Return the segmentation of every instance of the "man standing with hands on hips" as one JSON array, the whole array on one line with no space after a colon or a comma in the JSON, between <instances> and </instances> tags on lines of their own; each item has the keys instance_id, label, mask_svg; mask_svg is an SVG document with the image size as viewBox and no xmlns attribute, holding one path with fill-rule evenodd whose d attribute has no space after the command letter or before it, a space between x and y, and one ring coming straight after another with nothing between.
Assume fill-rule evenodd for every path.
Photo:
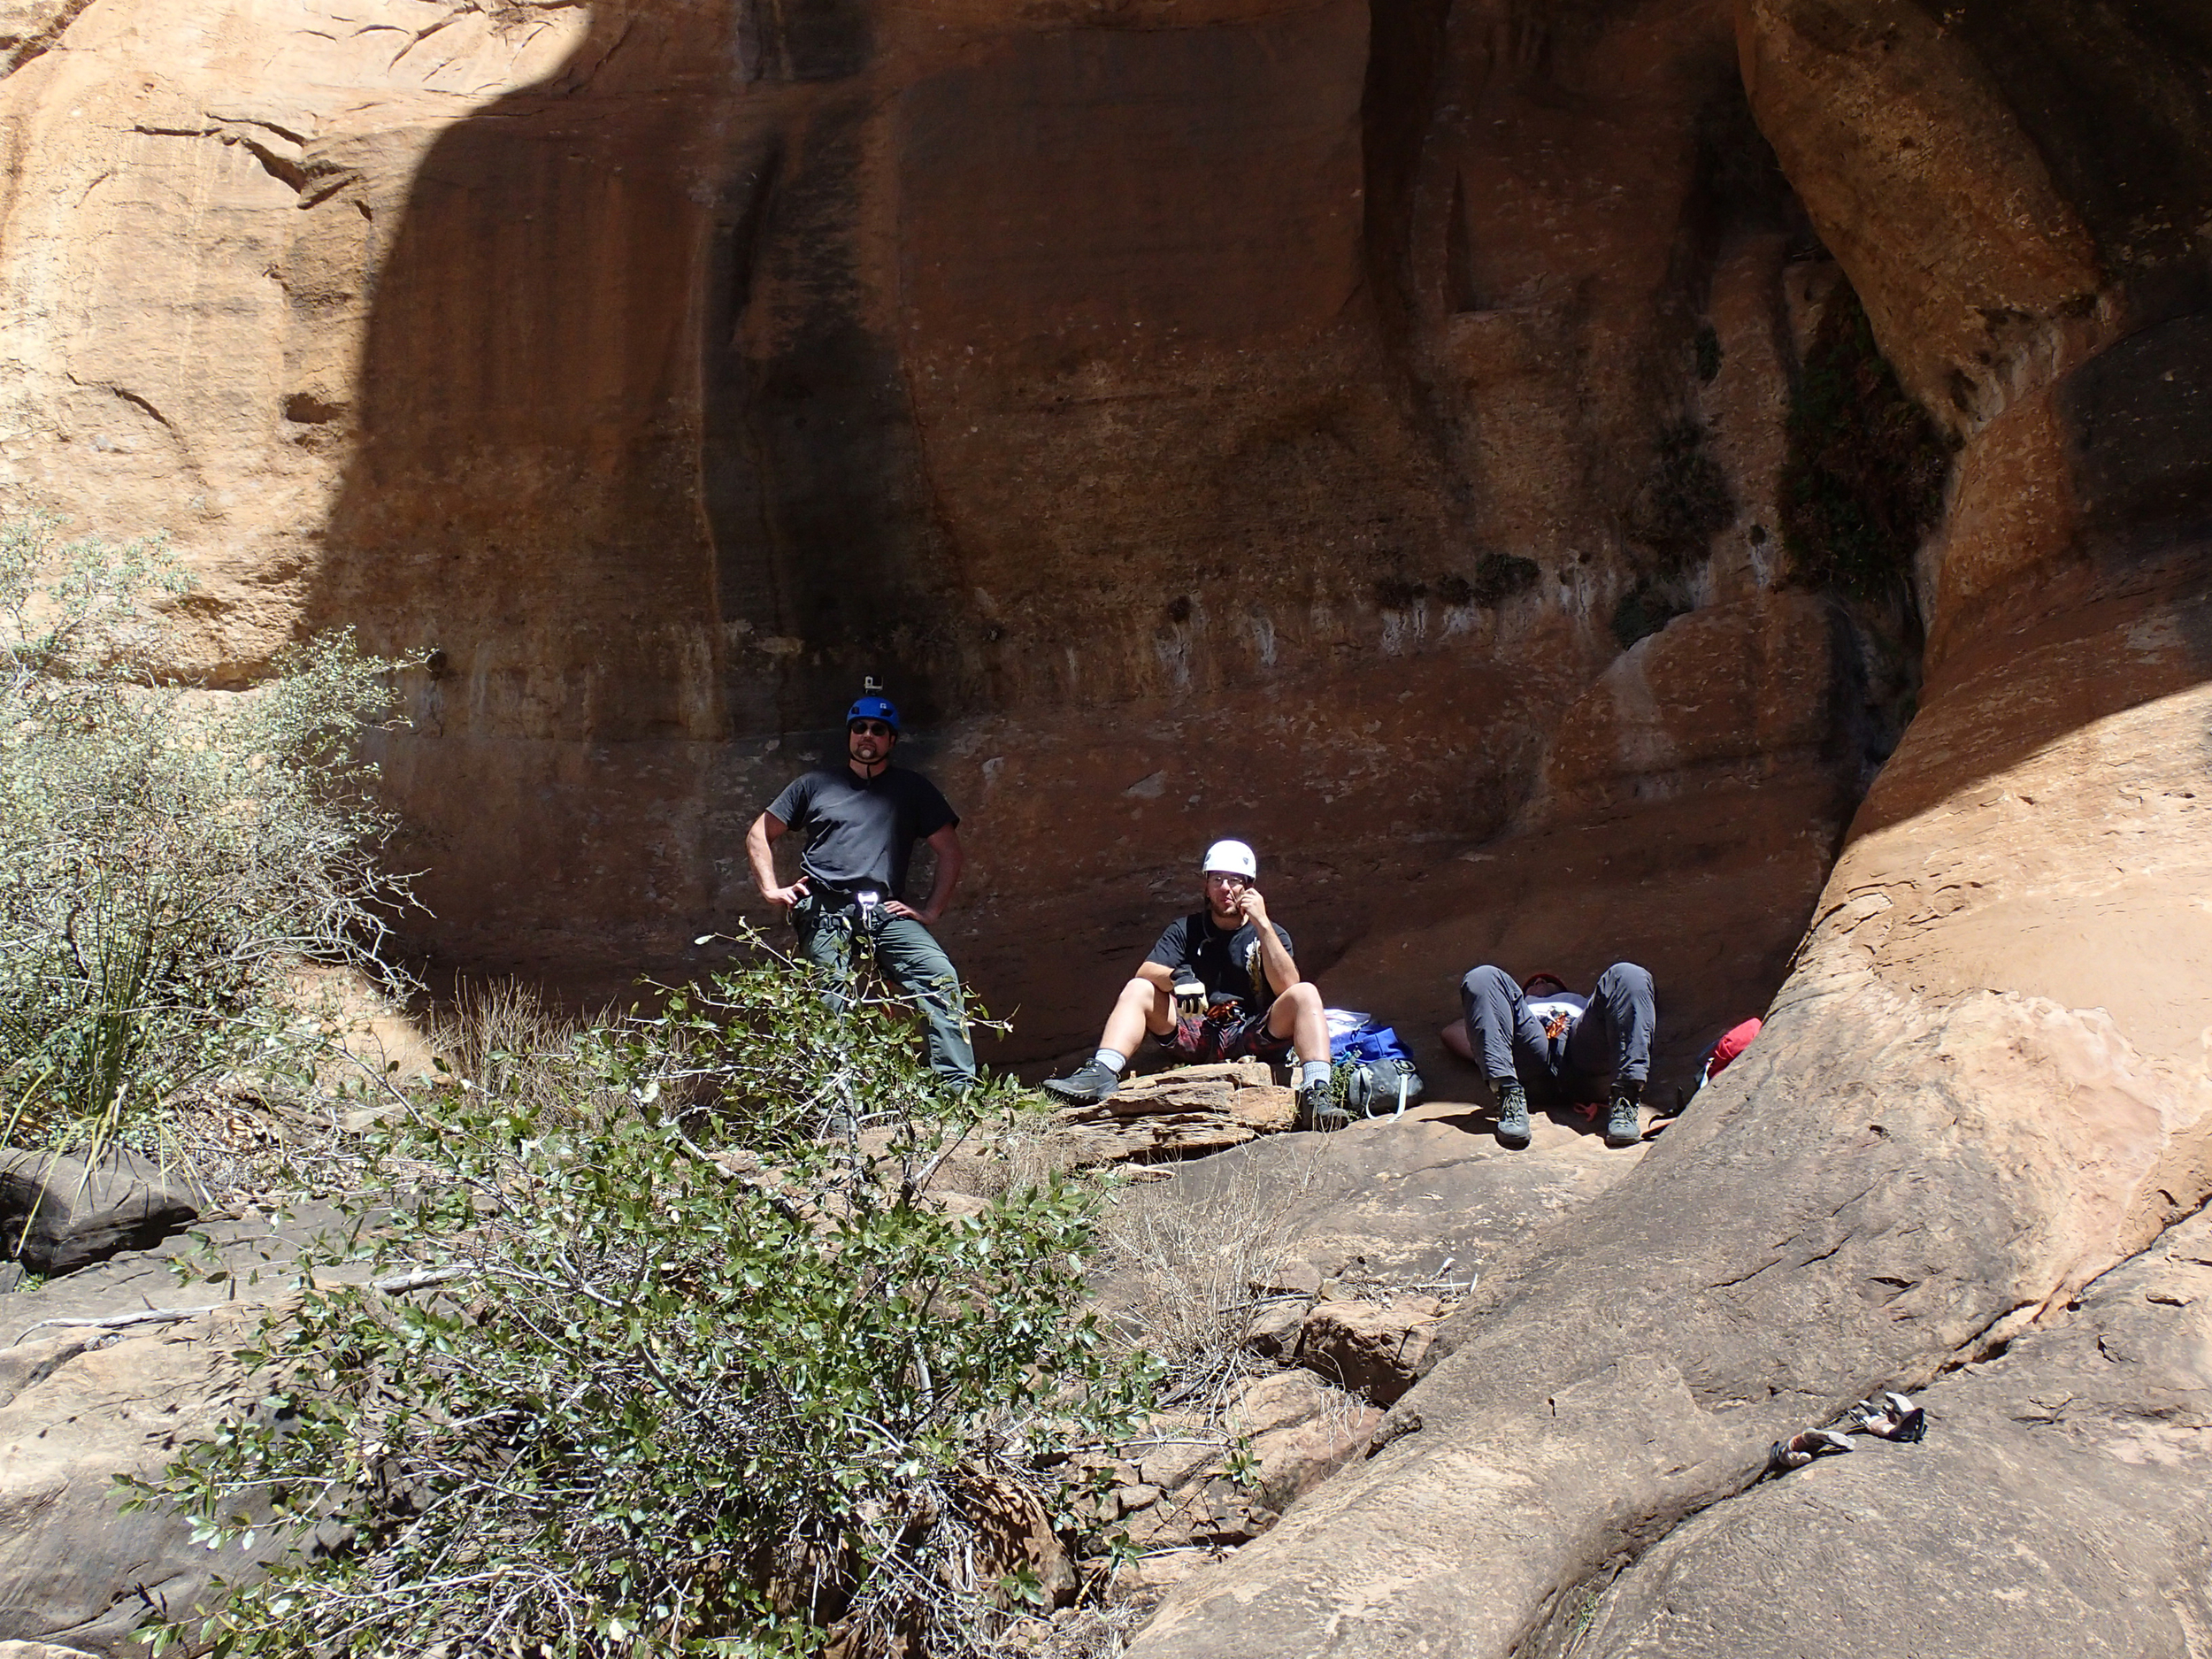
<instances>
[{"instance_id":1,"label":"man standing with hands on hips","mask_svg":"<svg viewBox=\"0 0 2212 1659\"><path fill-rule=\"evenodd\" d=\"M887 699L872 695L860 697L847 712L847 764L813 770L792 780L747 830L745 849L760 895L787 910L803 955L847 987L855 979L855 945L866 941L887 979L919 1006L926 1020L928 1063L947 1088L964 1093L977 1079L958 973L929 930L948 907L965 862L957 835L958 818L934 786L921 774L890 764L902 730L898 710ZM904 885L914 842L922 839L936 851L932 892L918 909L904 902ZM805 837L798 878L787 886L778 881L772 844L789 829Z\"/></svg>"},{"instance_id":2,"label":"man standing with hands on hips","mask_svg":"<svg viewBox=\"0 0 2212 1659\"><path fill-rule=\"evenodd\" d=\"M1272 921L1256 883L1256 856L1245 842L1224 839L1208 849L1202 864L1204 908L1171 923L1117 999L1094 1058L1068 1077L1046 1082L1043 1088L1073 1102L1104 1101L1118 1089L1123 1071L1147 1033L1180 1060L1205 1063L1253 1056L1279 1062L1294 1045L1302 1064L1297 1090L1300 1124L1317 1128L1343 1117L1332 1102L1330 1050L1324 1005L1317 987L1299 974L1288 933ZM1187 988L1191 1007L1179 1008L1179 995Z\"/></svg>"}]
</instances>

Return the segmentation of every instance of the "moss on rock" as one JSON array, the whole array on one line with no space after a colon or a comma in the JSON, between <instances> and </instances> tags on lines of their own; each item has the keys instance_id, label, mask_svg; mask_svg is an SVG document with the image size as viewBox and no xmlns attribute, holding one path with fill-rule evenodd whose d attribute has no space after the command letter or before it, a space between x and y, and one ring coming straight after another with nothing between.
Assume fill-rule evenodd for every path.
<instances>
[{"instance_id":1,"label":"moss on rock","mask_svg":"<svg viewBox=\"0 0 2212 1659\"><path fill-rule=\"evenodd\" d=\"M1909 594L1913 557L1922 540L1939 519L1950 453L1932 420L1904 391L1877 344L1861 301L1847 282L1839 282L1824 306L1792 401L1779 495L1780 526L1793 582L1874 601Z\"/></svg>"}]
</instances>

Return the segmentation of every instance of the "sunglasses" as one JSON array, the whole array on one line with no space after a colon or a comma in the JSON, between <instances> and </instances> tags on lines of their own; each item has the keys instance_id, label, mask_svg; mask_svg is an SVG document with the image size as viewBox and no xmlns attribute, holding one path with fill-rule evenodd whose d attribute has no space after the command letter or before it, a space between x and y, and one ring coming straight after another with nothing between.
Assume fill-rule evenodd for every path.
<instances>
[{"instance_id":1,"label":"sunglasses","mask_svg":"<svg viewBox=\"0 0 2212 1659\"><path fill-rule=\"evenodd\" d=\"M848 733L881 737L892 736L895 734L893 727L885 721L863 719L850 722Z\"/></svg>"}]
</instances>

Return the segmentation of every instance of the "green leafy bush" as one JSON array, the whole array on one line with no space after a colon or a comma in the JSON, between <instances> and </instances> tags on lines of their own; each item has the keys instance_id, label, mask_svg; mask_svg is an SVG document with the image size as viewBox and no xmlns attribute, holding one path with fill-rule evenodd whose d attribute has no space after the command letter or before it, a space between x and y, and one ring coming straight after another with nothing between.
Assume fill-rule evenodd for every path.
<instances>
[{"instance_id":1,"label":"green leafy bush","mask_svg":"<svg viewBox=\"0 0 2212 1659\"><path fill-rule=\"evenodd\" d=\"M250 1416L191 1453L137 1501L181 1503L211 1541L282 1528L288 1553L180 1635L243 1655L458 1652L648 1655L813 1652L833 1626L843 1655L987 1653L1002 1602L1045 1594L1013 1534L1051 1524L1067 1487L1054 1471L1072 1448L1126 1432L1151 1377L1080 1313L1094 1200L1058 1181L1007 1193L972 1215L941 1212L925 1196L931 1170L1002 1097L948 1102L922 1063L911 1018L866 1002L842 1018L823 1008L820 980L793 966L731 973L585 1042L565 1110L548 1110L541 1080L505 1098L464 1080L431 1102L408 1100L374 1152L376 1172L404 1190L390 1210L355 1217L371 1285L317 1282L266 1324L249 1361L267 1390Z\"/></svg>"},{"instance_id":2,"label":"green leafy bush","mask_svg":"<svg viewBox=\"0 0 2212 1659\"><path fill-rule=\"evenodd\" d=\"M240 1060L285 969L307 957L373 965L384 906L404 901L405 884L379 870L374 855L389 825L371 803L354 741L362 725L389 714L391 664L362 656L348 634L314 641L281 655L265 683L243 695L202 694L163 680L170 630L152 602L191 585L157 540L113 548L91 539L63 542L51 518L35 516L0 523L0 1092L8 1139L100 1140L145 1129L180 1089Z\"/></svg>"},{"instance_id":3,"label":"green leafy bush","mask_svg":"<svg viewBox=\"0 0 2212 1659\"><path fill-rule=\"evenodd\" d=\"M1921 541L1939 520L1950 453L1933 422L1905 393L1879 350L1862 303L1849 284L1839 282L1824 308L1791 403L1778 505L1780 526L1794 581L1806 587L1833 588L1868 601L1909 596L1913 559Z\"/></svg>"}]
</instances>

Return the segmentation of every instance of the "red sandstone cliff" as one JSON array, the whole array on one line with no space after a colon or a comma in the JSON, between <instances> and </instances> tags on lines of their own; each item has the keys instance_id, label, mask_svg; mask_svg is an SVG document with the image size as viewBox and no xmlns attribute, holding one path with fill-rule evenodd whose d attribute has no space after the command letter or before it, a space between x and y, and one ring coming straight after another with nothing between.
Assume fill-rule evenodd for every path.
<instances>
[{"instance_id":1,"label":"red sandstone cliff","mask_svg":"<svg viewBox=\"0 0 2212 1659\"><path fill-rule=\"evenodd\" d=\"M626 968L745 908L737 833L867 671L884 674L927 727L922 755L968 814L975 870L951 942L1035 1052L1074 1043L1214 833L1249 833L1331 995L1419 1023L1477 956L1581 973L1618 951L1659 967L1677 1048L1774 992L1767 1034L1634 1174L1497 1265L1453 1356L1401 1408L1402 1436L1167 1612L1141 1652L1543 1652L1634 1558L1597 1628L1608 1652L1757 1652L1755 1619L1709 1592L1733 1572L1763 1597L1820 1516L1739 1493L1772 1437L1870 1387L2066 1335L2075 1302L2207 1193L2207 740L2212 515L2212 34L2188 0L1800 0L1065 5L273 0L21 0L0 9L7 193L0 204L0 329L10 352L0 473L13 494L119 531L167 526L204 574L200 669L235 681L297 629L347 620L383 646L438 648L386 761L438 910L426 937L456 959ZM1833 269L1852 283L1904 385L1959 447L1910 617L1778 590L1777 483L1787 392ZM2184 1402L2054 1472L1987 1424L1943 1483L2053 1484L2055 1505L2109 1517L2051 1640L2178 1608L2137 1650L2185 1652L2200 1544L2139 1470L2198 1467L2200 1318L2171 1335ZM1652 544L1667 432L1699 421L1732 504L1681 571ZM1936 1592L1830 1652L1959 1641L1964 1604ZM1851 1487L1854 1572L1899 1571L1879 1546L1907 1521L1876 1485ZM1621 597L1663 582L1695 611L1624 654L1609 627ZM1860 800L1924 660L1912 724Z\"/></svg>"},{"instance_id":2,"label":"red sandstone cliff","mask_svg":"<svg viewBox=\"0 0 2212 1659\"><path fill-rule=\"evenodd\" d=\"M1744 111L1728 15L1714 0L1607 8L1362 6L1233 0L1092 8L600 0L595 4L96 3L19 7L23 59L0 88L12 155L0 262L0 321L18 364L0 468L14 493L115 530L166 526L204 575L203 669L234 680L298 628L349 622L381 648L437 649L384 761L435 912L422 938L450 960L622 974L749 908L741 825L824 738L863 672L880 673L920 721L918 751L967 815L974 866L951 941L994 1006L1021 1006L1022 1053L1079 1041L1110 980L1186 890L1194 850L1217 832L1251 835L1313 961L1439 910L1414 881L1532 811L1545 754L1567 712L1619 649L1609 624L1650 557L1628 534L1669 423L1704 421L1735 504L1683 580L1703 604L1755 601L1778 576L1772 485L1793 346L1786 261L1816 250ZM1671 958L1665 896L1620 891L1609 947L1657 956L1692 995L1686 1031L1772 985L1859 784L1861 646L1810 621L1813 657L1786 709L1731 708L1715 741L1749 759L1774 729L1772 810L1647 742L1620 769L1712 824L1703 859L1764 872L1732 922L1753 985L1704 982ZM1441 1005L1457 949L1415 992Z\"/></svg>"}]
</instances>

